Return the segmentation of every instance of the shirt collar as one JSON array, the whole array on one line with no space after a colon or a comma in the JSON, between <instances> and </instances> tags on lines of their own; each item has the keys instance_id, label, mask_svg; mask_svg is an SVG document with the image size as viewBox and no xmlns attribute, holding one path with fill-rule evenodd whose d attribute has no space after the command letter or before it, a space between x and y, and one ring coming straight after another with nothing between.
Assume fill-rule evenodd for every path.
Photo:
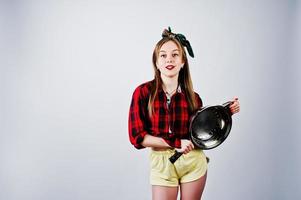
<instances>
[{"instance_id":1,"label":"shirt collar","mask_svg":"<svg viewBox=\"0 0 301 200\"><path fill-rule=\"evenodd\" d=\"M177 92L178 93L182 93L181 85L179 84L178 83ZM165 93L163 89L162 84L159 88L159 91L163 92L164 93Z\"/></svg>"}]
</instances>

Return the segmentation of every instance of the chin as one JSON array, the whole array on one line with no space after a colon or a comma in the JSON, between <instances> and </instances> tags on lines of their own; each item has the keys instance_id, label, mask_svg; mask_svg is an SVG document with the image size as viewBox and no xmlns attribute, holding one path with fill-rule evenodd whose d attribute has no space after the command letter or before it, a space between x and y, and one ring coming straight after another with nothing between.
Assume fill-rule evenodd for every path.
<instances>
[{"instance_id":1,"label":"chin","mask_svg":"<svg viewBox=\"0 0 301 200\"><path fill-rule=\"evenodd\" d=\"M169 78L172 78L177 76L179 74L166 74L165 76Z\"/></svg>"},{"instance_id":2,"label":"chin","mask_svg":"<svg viewBox=\"0 0 301 200\"><path fill-rule=\"evenodd\" d=\"M179 72L172 71L174 72L169 71L165 71L165 73L162 73L165 77L172 78L179 75Z\"/></svg>"}]
</instances>

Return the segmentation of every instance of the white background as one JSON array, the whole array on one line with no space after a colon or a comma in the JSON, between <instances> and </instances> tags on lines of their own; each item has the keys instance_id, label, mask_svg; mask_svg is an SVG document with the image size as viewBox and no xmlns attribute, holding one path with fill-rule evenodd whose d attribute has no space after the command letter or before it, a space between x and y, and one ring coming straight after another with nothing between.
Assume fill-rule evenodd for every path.
<instances>
[{"instance_id":1,"label":"white background","mask_svg":"<svg viewBox=\"0 0 301 200\"><path fill-rule=\"evenodd\" d=\"M153 78L151 57L154 46L161 37L161 31L169 26L176 32L183 33L190 41L196 58L189 58L194 87L202 98L205 105L217 105L238 96L241 104L241 112L233 117L233 127L227 140L218 148L205 152L210 158L207 183L204 193L204 199L252 200L257 199L289 200L301 198L300 124L301 120L300 93L301 13L301 4L296 1L275 0L217 1L202 0L130 1L20 1L14 0L0 3L0 184L0 199L7 200L79 200L114 199L132 200L151 199L151 188L149 184L148 150L137 150L129 144L127 127L129 106L133 90L140 84Z\"/></svg>"}]
</instances>

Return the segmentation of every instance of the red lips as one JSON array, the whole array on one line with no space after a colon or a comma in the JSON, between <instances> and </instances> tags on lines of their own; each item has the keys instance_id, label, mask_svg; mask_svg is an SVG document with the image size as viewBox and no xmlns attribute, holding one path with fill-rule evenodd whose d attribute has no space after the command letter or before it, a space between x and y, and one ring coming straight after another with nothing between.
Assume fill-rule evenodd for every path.
<instances>
[{"instance_id":1,"label":"red lips","mask_svg":"<svg viewBox=\"0 0 301 200\"><path fill-rule=\"evenodd\" d=\"M175 66L173 65L169 65L165 67L166 69L171 70L175 68Z\"/></svg>"}]
</instances>

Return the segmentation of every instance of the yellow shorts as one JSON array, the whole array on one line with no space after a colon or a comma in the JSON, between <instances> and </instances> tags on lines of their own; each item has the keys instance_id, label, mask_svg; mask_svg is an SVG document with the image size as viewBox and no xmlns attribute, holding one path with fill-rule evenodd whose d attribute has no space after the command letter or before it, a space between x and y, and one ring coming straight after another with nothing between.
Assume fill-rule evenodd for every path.
<instances>
[{"instance_id":1,"label":"yellow shorts","mask_svg":"<svg viewBox=\"0 0 301 200\"><path fill-rule=\"evenodd\" d=\"M177 186L182 183L190 182L196 180L206 174L207 168L207 162L206 157L202 150L196 149L187 154L183 154L173 165L168 159L174 154L175 150L171 150L157 151L151 150L150 157L150 181L151 185L168 186Z\"/></svg>"}]
</instances>

